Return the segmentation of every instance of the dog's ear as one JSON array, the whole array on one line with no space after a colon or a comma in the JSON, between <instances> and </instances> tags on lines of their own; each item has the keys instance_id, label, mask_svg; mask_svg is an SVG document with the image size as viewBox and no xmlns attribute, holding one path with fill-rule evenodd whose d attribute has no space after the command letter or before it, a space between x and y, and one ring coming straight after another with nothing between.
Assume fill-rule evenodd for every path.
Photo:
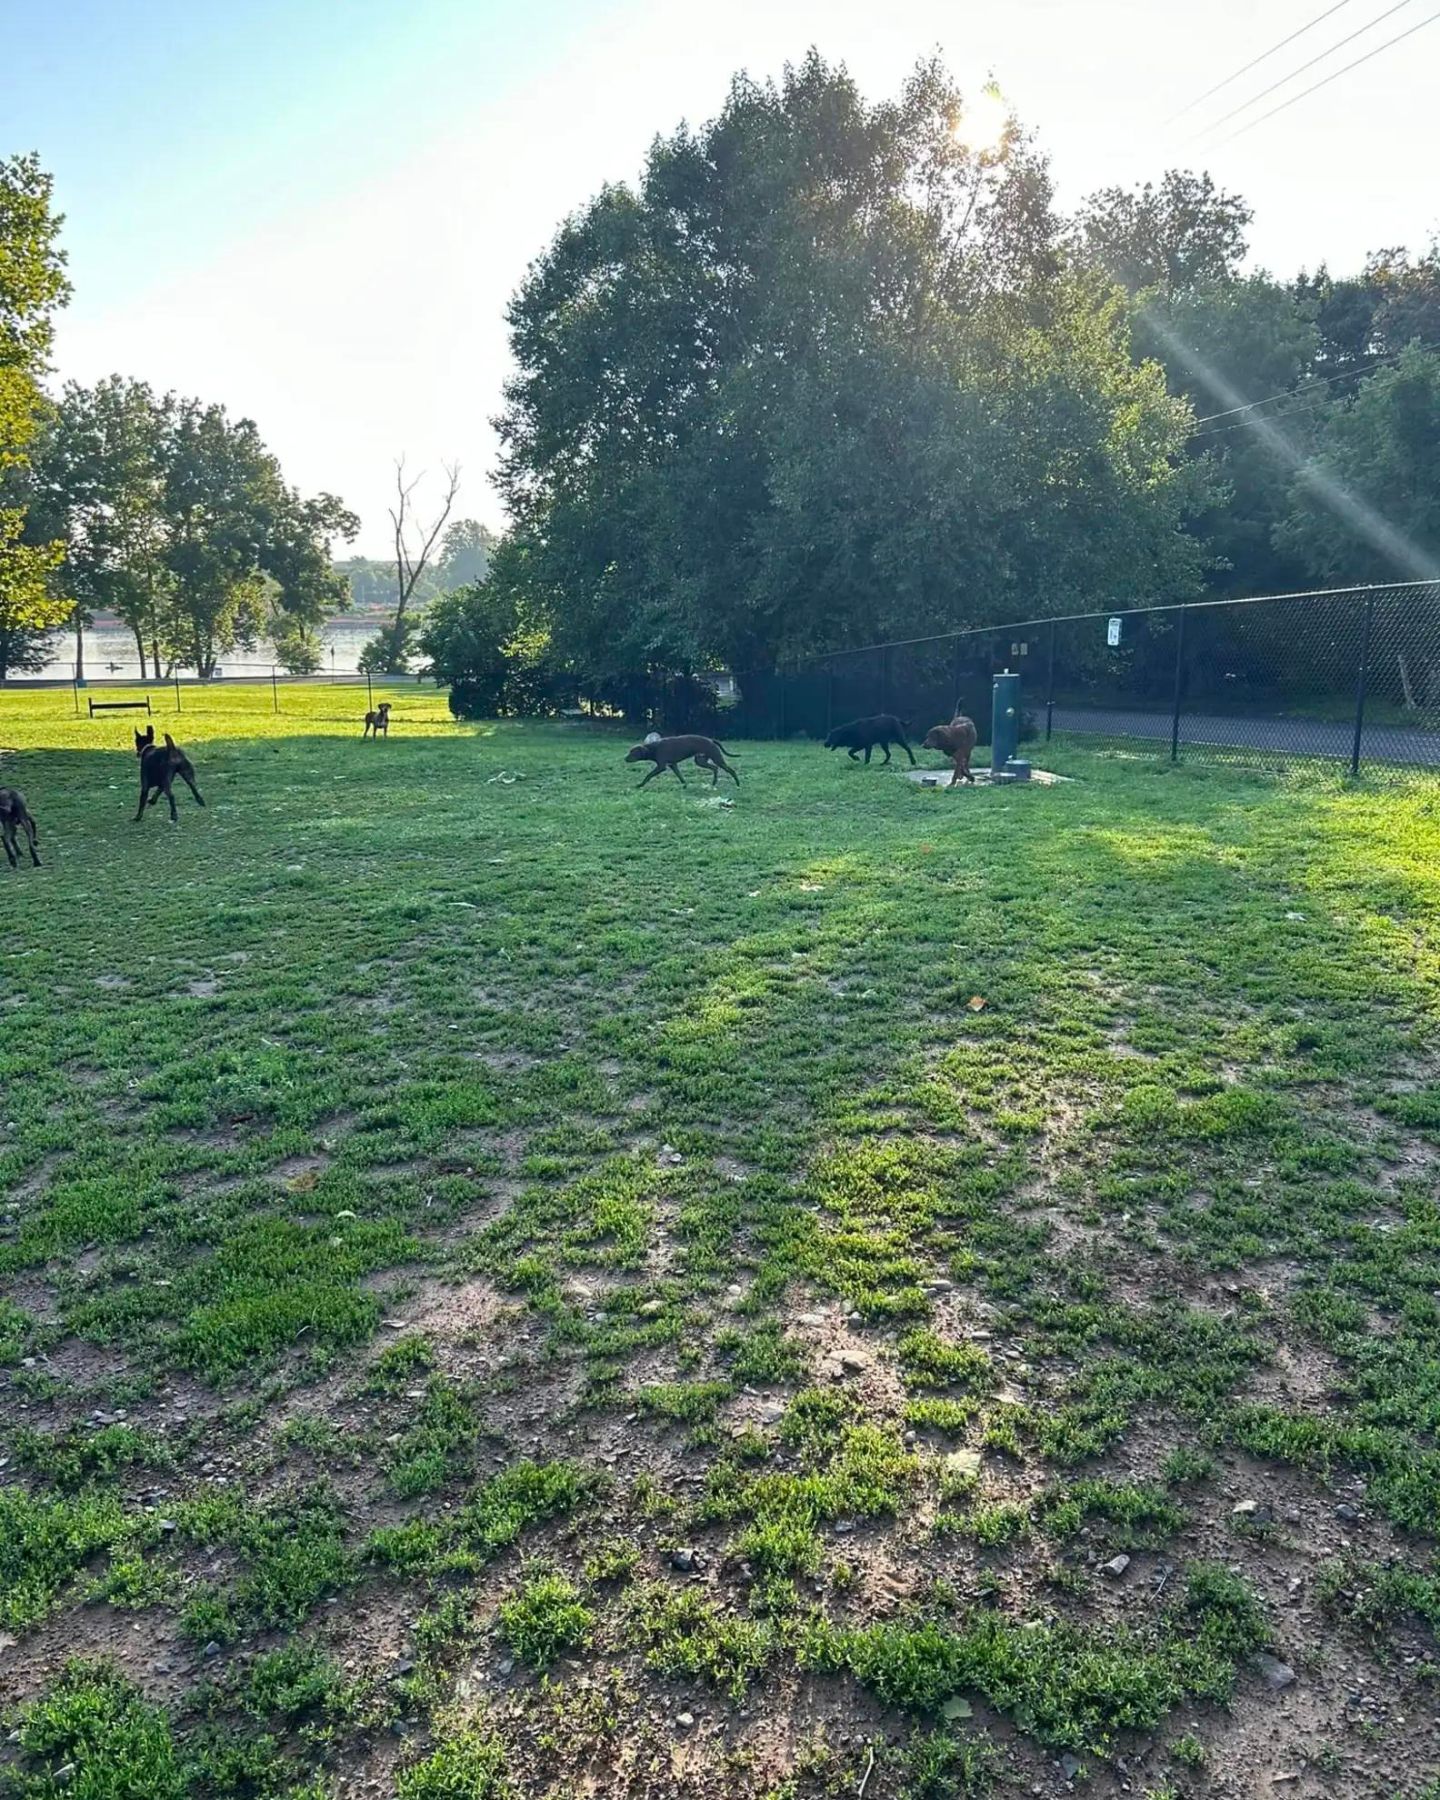
<instances>
[{"instance_id":1,"label":"dog's ear","mask_svg":"<svg viewBox=\"0 0 1440 1800\"><path fill-rule=\"evenodd\" d=\"M176 747L172 737L168 732L164 734L164 741L165 745L168 749L173 751Z\"/></svg>"}]
</instances>

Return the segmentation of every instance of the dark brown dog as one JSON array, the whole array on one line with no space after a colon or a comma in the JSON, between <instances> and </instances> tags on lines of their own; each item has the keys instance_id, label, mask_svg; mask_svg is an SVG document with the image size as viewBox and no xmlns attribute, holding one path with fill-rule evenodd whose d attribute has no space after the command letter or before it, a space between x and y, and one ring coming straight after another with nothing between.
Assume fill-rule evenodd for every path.
<instances>
[{"instance_id":1,"label":"dark brown dog","mask_svg":"<svg viewBox=\"0 0 1440 1800\"><path fill-rule=\"evenodd\" d=\"M167 732L162 745L155 745L154 728L150 726L143 735L135 731L135 749L140 761L141 790L135 823L142 818L147 804L153 804L163 795L168 803L172 822L179 822L172 790L173 779L178 775L189 788L197 804L203 807L205 803L195 783L193 765Z\"/></svg>"},{"instance_id":2,"label":"dark brown dog","mask_svg":"<svg viewBox=\"0 0 1440 1800\"><path fill-rule=\"evenodd\" d=\"M27 840L33 866L42 866L37 850L38 834L36 823L29 812L23 794L12 788L0 787L0 835L11 867L19 867L16 849L17 831L23 831Z\"/></svg>"},{"instance_id":3,"label":"dark brown dog","mask_svg":"<svg viewBox=\"0 0 1440 1800\"><path fill-rule=\"evenodd\" d=\"M923 748L941 751L952 758L953 768L951 787L962 779L974 784L974 778L970 768L970 759L979 735L973 721L964 715L957 714L948 724L935 726L928 731L923 741Z\"/></svg>"},{"instance_id":4,"label":"dark brown dog","mask_svg":"<svg viewBox=\"0 0 1440 1800\"><path fill-rule=\"evenodd\" d=\"M391 702L382 702L378 707L366 712L362 737L373 735L377 738L383 734L388 737L388 727Z\"/></svg>"},{"instance_id":5,"label":"dark brown dog","mask_svg":"<svg viewBox=\"0 0 1440 1800\"><path fill-rule=\"evenodd\" d=\"M711 770L713 786L718 785L718 772L726 772L739 785L739 776L726 760L728 752L716 741L699 734L657 738L637 745L630 749L625 759L627 763L649 760L656 764L638 786L642 788L657 775L669 769L684 786L677 764L693 757L698 768Z\"/></svg>"}]
</instances>

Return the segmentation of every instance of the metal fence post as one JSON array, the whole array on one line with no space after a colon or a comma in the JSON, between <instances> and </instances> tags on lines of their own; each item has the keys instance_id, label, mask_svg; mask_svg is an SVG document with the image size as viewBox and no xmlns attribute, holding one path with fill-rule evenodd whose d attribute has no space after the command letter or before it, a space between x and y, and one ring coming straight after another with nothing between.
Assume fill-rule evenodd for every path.
<instances>
[{"instance_id":1,"label":"metal fence post","mask_svg":"<svg viewBox=\"0 0 1440 1800\"><path fill-rule=\"evenodd\" d=\"M1359 776L1368 676L1368 667L1374 608L1374 593L1367 593L1365 601L1360 654L1357 672L1354 727L1350 768L1351 777Z\"/></svg>"},{"instance_id":2,"label":"metal fence post","mask_svg":"<svg viewBox=\"0 0 1440 1800\"><path fill-rule=\"evenodd\" d=\"M1172 713L1170 759L1172 764L1178 762L1179 737L1182 699L1183 669L1186 624L1188 609L1181 605L1178 616Z\"/></svg>"},{"instance_id":3,"label":"metal fence post","mask_svg":"<svg viewBox=\"0 0 1440 1800\"><path fill-rule=\"evenodd\" d=\"M272 695L275 713L279 714L278 697L278 687L276 671L272 665Z\"/></svg>"},{"instance_id":4,"label":"metal fence post","mask_svg":"<svg viewBox=\"0 0 1440 1800\"><path fill-rule=\"evenodd\" d=\"M1056 657L1057 625L1052 619L1049 634L1045 739L1048 743L1052 738Z\"/></svg>"}]
</instances>

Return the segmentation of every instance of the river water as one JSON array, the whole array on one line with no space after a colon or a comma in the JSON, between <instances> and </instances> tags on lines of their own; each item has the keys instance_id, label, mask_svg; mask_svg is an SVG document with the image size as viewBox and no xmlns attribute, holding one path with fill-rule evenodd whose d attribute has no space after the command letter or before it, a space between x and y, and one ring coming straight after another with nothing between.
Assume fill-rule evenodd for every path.
<instances>
[{"instance_id":1,"label":"river water","mask_svg":"<svg viewBox=\"0 0 1440 1800\"><path fill-rule=\"evenodd\" d=\"M128 630L101 625L85 631L85 677L91 681L135 679L140 673L134 637ZM327 623L320 632L325 655L321 673L354 673L363 646L379 629L379 621L336 620ZM251 650L237 649L233 655L222 656L217 676L269 675L273 665L272 647L262 640ZM50 660L35 680L71 680L74 674L75 643L73 633L62 633L53 640ZM184 677L195 672L184 665L176 671Z\"/></svg>"}]
</instances>

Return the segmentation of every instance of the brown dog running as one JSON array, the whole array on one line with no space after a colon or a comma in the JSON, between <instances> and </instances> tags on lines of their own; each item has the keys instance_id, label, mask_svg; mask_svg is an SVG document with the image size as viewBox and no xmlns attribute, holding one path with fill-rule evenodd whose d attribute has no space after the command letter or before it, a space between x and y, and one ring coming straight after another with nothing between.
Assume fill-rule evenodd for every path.
<instances>
[{"instance_id":1,"label":"brown dog running","mask_svg":"<svg viewBox=\"0 0 1440 1800\"><path fill-rule=\"evenodd\" d=\"M362 737L373 735L377 738L382 733L388 737L388 726L391 702L383 702L376 708L366 712Z\"/></svg>"},{"instance_id":2,"label":"brown dog running","mask_svg":"<svg viewBox=\"0 0 1440 1800\"><path fill-rule=\"evenodd\" d=\"M923 741L924 748L940 751L952 757L953 771L950 786L956 785L962 778L974 785L974 777L970 768L970 758L979 736L973 720L959 713L948 724L935 726L928 731Z\"/></svg>"},{"instance_id":3,"label":"brown dog running","mask_svg":"<svg viewBox=\"0 0 1440 1800\"><path fill-rule=\"evenodd\" d=\"M28 810L24 797L17 789L0 786L0 834L10 866L19 867L16 849L17 831L23 831L26 837L32 863L36 867L42 866L37 850L38 834L36 823Z\"/></svg>"},{"instance_id":4,"label":"brown dog running","mask_svg":"<svg viewBox=\"0 0 1440 1800\"><path fill-rule=\"evenodd\" d=\"M685 785L677 764L692 757L698 768L711 770L713 787L718 784L718 773L724 771L739 785L738 775L725 759L729 753L716 740L698 735L682 735L671 737L661 737L636 745L629 750L625 759L627 763L651 760L656 764L638 786L642 788L657 775L668 769Z\"/></svg>"},{"instance_id":5,"label":"brown dog running","mask_svg":"<svg viewBox=\"0 0 1440 1800\"><path fill-rule=\"evenodd\" d=\"M152 804L163 795L168 803L171 822L179 822L172 789L173 780L178 775L189 788L198 805L204 807L205 803L195 783L193 765L167 732L162 745L155 745L154 728L150 726L143 735L135 731L135 749L140 761L140 800L134 823L142 818L147 804Z\"/></svg>"}]
</instances>

